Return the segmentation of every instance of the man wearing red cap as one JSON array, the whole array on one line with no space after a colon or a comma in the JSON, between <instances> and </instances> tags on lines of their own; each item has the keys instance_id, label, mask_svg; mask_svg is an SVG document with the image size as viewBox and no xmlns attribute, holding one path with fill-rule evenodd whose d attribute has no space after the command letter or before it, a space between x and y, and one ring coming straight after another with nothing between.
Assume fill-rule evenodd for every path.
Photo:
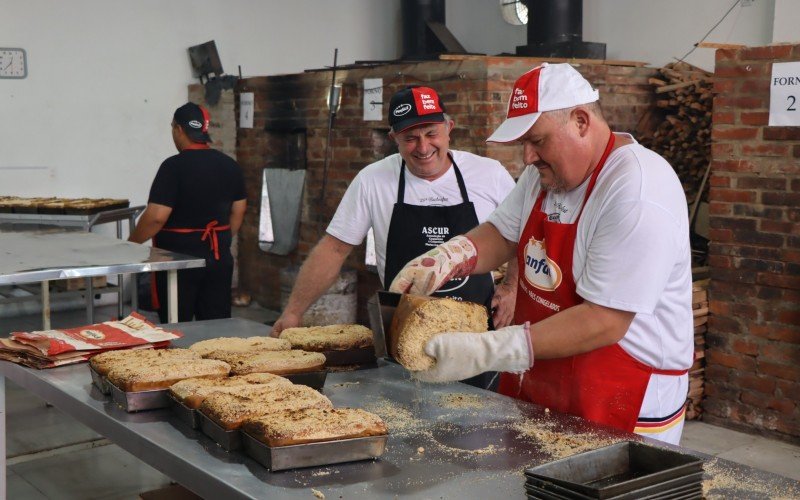
<instances>
[{"instance_id":1,"label":"man wearing red cap","mask_svg":"<svg viewBox=\"0 0 800 500\"><path fill-rule=\"evenodd\" d=\"M208 131L210 117L206 109L193 103L187 103L176 110L171 124L173 141L179 153L165 160L161 165L152 184L146 209L129 238L133 242L142 243L152 238L155 247L206 259L206 267L178 271L178 310L179 322L231 317L231 287L233 268L233 260L230 250L232 239L241 225L246 207L246 196L243 173L236 161L219 151L210 148L208 144L211 140ZM158 309L161 322L167 322L166 295L166 275L156 272L152 292L154 308Z\"/></svg>"},{"instance_id":2,"label":"man wearing red cap","mask_svg":"<svg viewBox=\"0 0 800 500\"><path fill-rule=\"evenodd\" d=\"M426 352L438 361L432 369L417 374L423 380L445 382L492 370L502 371L499 392L596 422L678 444L682 430L688 384L687 372L693 361L693 325L691 305L691 271L687 207L684 192L672 168L663 158L641 146L628 134L612 133L599 108L598 92L569 64L545 64L524 74L513 86L506 120L488 141L522 144L527 168L512 193L483 225L455 239L465 251L456 258L444 259L434 268L424 266L422 256L409 262L392 282L391 291L429 294L444 281L484 271L516 254L520 269L513 326L484 334L450 332L437 336L426 345Z\"/></svg>"},{"instance_id":3,"label":"man wearing red cap","mask_svg":"<svg viewBox=\"0 0 800 500\"><path fill-rule=\"evenodd\" d=\"M369 165L359 172L347 190L323 238L313 250L301 269L288 303L272 331L276 336L285 328L300 326L303 313L335 280L343 263L354 247L363 241L371 227L374 231L377 266L383 284L390 284L404 264L420 253L441 245L448 249L452 237L474 228L496 208L514 187L514 182L503 166L497 161L449 148L450 136L454 123L445 113L437 93L429 87L409 87L395 94L389 102L390 137L397 143L399 153ZM483 272L444 282L435 295L455 297L483 304L496 309L495 319L501 326L510 323L514 297L512 286L507 305L496 294L489 268ZM486 388L492 376L470 382ZM508 275L516 276L514 265Z\"/></svg>"}]
</instances>

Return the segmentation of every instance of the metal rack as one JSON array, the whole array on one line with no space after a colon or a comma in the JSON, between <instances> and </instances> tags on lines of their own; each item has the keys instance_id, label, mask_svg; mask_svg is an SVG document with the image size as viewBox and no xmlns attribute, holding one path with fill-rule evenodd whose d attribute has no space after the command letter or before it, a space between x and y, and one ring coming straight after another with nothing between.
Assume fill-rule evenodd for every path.
<instances>
[{"instance_id":1,"label":"metal rack","mask_svg":"<svg viewBox=\"0 0 800 500\"><path fill-rule=\"evenodd\" d=\"M131 207L100 211L92 214L52 214L0 213L0 226L9 226L13 231L20 230L35 229L44 226L52 226L75 229L90 232L93 227L112 222L116 223L116 238L122 239L122 223L127 219L130 233L135 226L136 217L144 210L145 206ZM117 275L118 285L109 285L96 292L91 279L87 277L85 290L57 291L58 297L63 298L84 296L86 304L87 318L88 323L94 323L94 297L96 293L117 293L117 313L120 318L124 316L123 306L124 294L122 276ZM6 304L37 301L44 301L44 296L39 293L39 287L20 285L0 290L0 304ZM137 300L136 284L133 280L132 309L138 308ZM16 296L12 294L12 289L19 289L29 294L24 296Z\"/></svg>"},{"instance_id":2,"label":"metal rack","mask_svg":"<svg viewBox=\"0 0 800 500\"><path fill-rule=\"evenodd\" d=\"M49 281L72 278L87 278L90 283L93 276L121 275L155 271L168 271L168 307L170 321L177 321L177 270L205 266L205 260L107 237L92 233L49 230L49 231L0 232L0 286L40 283L42 306L43 328L50 329L50 302ZM93 309L89 308L86 312L93 316ZM87 304L93 299L90 294Z\"/></svg>"}]
</instances>

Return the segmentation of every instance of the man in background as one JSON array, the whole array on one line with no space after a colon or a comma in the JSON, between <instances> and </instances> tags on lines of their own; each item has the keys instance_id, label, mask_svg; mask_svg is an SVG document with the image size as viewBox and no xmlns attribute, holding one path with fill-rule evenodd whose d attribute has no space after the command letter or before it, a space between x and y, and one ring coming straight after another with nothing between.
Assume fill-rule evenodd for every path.
<instances>
[{"instance_id":1,"label":"man in background","mask_svg":"<svg viewBox=\"0 0 800 500\"><path fill-rule=\"evenodd\" d=\"M178 311L179 321L227 318L231 316L231 286L233 270L233 258L230 251L232 239L241 226L246 206L246 195L242 170L235 160L208 145L211 140L208 131L210 117L206 109L193 103L187 103L176 110L171 124L173 141L179 153L162 162L151 187L147 207L129 238L132 242L143 243L152 238L155 247L205 259L206 267L178 270ZM161 323L167 322L166 292L166 274L155 273L153 296L153 307L158 310Z\"/></svg>"}]
</instances>

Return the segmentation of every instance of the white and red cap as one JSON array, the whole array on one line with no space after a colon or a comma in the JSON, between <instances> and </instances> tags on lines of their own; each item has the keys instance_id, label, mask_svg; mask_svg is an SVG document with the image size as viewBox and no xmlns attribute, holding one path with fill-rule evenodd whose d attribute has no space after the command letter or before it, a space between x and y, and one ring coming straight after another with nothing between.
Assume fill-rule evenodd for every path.
<instances>
[{"instance_id":1,"label":"white and red cap","mask_svg":"<svg viewBox=\"0 0 800 500\"><path fill-rule=\"evenodd\" d=\"M487 140L487 142L509 142L517 140L529 130L543 112L568 108L597 101L600 95L583 76L568 63L554 64L543 63L520 77L515 83L510 97L506 119Z\"/></svg>"}]
</instances>

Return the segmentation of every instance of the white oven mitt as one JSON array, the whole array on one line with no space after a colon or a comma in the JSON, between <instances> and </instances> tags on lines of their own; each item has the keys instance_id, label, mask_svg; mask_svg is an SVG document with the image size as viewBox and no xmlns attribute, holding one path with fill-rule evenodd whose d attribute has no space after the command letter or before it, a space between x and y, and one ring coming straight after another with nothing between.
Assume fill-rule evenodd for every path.
<instances>
[{"instance_id":1,"label":"white oven mitt","mask_svg":"<svg viewBox=\"0 0 800 500\"><path fill-rule=\"evenodd\" d=\"M444 284L453 279L468 276L476 266L478 253L477 249L470 239L465 236L461 235L455 237L408 262L400 271L391 283L389 291L397 293L407 293L419 295L429 295L437 290Z\"/></svg>"},{"instance_id":2,"label":"white oven mitt","mask_svg":"<svg viewBox=\"0 0 800 500\"><path fill-rule=\"evenodd\" d=\"M445 333L437 335L427 343L424 350L430 356L436 359L435 365L430 369L411 373L414 377L427 382L449 382L463 380L490 371L521 373L533 366L534 358L528 323L521 325L515 325L484 333Z\"/></svg>"}]
</instances>

